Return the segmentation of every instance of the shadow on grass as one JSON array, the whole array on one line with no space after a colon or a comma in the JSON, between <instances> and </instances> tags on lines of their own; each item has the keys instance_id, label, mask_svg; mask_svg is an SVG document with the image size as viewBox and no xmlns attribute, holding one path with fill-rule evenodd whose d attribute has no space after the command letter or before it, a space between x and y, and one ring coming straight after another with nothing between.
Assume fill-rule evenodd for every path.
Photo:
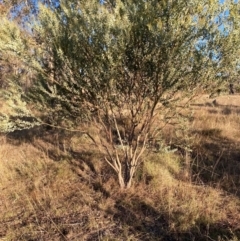
<instances>
[{"instance_id":1,"label":"shadow on grass","mask_svg":"<svg viewBox=\"0 0 240 241\"><path fill-rule=\"evenodd\" d=\"M240 180L240 143L235 142L221 135L221 130L213 128L214 129L207 129L199 131L195 131L192 133L202 136L201 141L198 145L193 147L192 158L193 179L198 183L203 183L215 187L221 188L227 192L235 195L240 197L240 190L239 186Z\"/></svg>"},{"instance_id":2,"label":"shadow on grass","mask_svg":"<svg viewBox=\"0 0 240 241\"><path fill-rule=\"evenodd\" d=\"M207 102L203 104L191 104L191 106L196 108L199 109L204 108L208 108L208 112L211 114L215 114L220 113L224 115L226 115L235 114L240 115L240 106L232 105L227 105L219 104L216 99L211 102Z\"/></svg>"},{"instance_id":3,"label":"shadow on grass","mask_svg":"<svg viewBox=\"0 0 240 241\"><path fill-rule=\"evenodd\" d=\"M100 170L96 170L95 165L93 161L95 157L100 163L102 158L100 153L91 149L81 149L77 151L72 149L71 145L70 140L76 133L71 132L57 129L53 129L49 130L43 127L36 127L28 130L15 131L11 133L7 134L7 142L13 145L20 145L23 143L29 143L38 149L42 150L50 159L56 162L64 161L68 161L71 165L74 171L76 171L79 176L81 181L90 186L96 191L101 192L106 198L110 195L108 191L106 191L102 184L108 180L112 174L112 170L107 166L102 167Z\"/></svg>"},{"instance_id":4,"label":"shadow on grass","mask_svg":"<svg viewBox=\"0 0 240 241\"><path fill-rule=\"evenodd\" d=\"M125 235L128 237L134 236L139 238L136 240L145 241L151 241L156 240L161 241L188 241L197 240L201 241L212 240L219 240L220 236L221 237L232 239L232 234L231 229L227 223L223 223L209 224L199 222L192 228L183 232L176 230L170 229L170 224L168 214L163 212L159 212L150 205L145 202L142 197L131 197L130 203L128 199L124 194L116 203L115 208L114 218L115 222L119 222L119 226L124 230L125 228ZM171 218L174 218L174 214L171 214Z\"/></svg>"},{"instance_id":5,"label":"shadow on grass","mask_svg":"<svg viewBox=\"0 0 240 241\"><path fill-rule=\"evenodd\" d=\"M44 128L40 126L37 126L32 128L23 130L16 130L12 132L6 134L2 134L6 136L7 142L13 145L20 145L24 142L27 143L31 143L33 142L35 138L40 137L42 136L44 132Z\"/></svg>"},{"instance_id":6,"label":"shadow on grass","mask_svg":"<svg viewBox=\"0 0 240 241\"><path fill-rule=\"evenodd\" d=\"M197 183L201 183L206 184L224 189L225 191L240 197L240 190L239 186L240 182L240 143L234 141L234 140L227 138L223 136L221 130L216 128L211 128L207 129L201 130L196 130L191 134L195 135L196 134L201 137L201 142L196 145L198 146L193 146L193 150L192 157L193 161L192 166L194 179ZM240 115L240 106L219 104L216 98L214 101L203 104L192 104L193 108L197 111L203 109L212 115L217 114L228 116L233 114L236 115Z\"/></svg>"}]
</instances>

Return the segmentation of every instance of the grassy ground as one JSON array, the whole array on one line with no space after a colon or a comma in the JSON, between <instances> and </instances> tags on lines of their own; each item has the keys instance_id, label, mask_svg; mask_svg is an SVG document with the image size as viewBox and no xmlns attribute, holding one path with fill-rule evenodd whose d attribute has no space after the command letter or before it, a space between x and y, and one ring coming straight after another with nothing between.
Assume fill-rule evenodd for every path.
<instances>
[{"instance_id":1,"label":"grassy ground","mask_svg":"<svg viewBox=\"0 0 240 241\"><path fill-rule=\"evenodd\" d=\"M111 169L102 161L102 157L87 136L78 133L66 136L52 131L44 132L38 129L25 132L18 132L2 136L0 140L0 241L63 240L165 240L181 241L190 240L240 240L240 132L240 96L236 95L230 96L226 95L217 97L215 101L204 96L194 101L190 108L195 112L188 126L187 136L176 135L176 129L167 127L164 131L166 148L159 150L154 149L147 152L145 157L146 161L136 174L134 186L128 192L120 191ZM180 143L188 139L192 150L187 157L179 147ZM177 148L175 152L170 150Z\"/></svg>"}]
</instances>

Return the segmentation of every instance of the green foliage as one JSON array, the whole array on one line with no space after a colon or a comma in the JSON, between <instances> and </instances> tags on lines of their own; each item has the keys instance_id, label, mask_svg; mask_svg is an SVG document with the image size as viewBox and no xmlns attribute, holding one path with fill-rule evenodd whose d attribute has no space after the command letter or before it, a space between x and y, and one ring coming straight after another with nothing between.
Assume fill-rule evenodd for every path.
<instances>
[{"instance_id":1,"label":"green foliage","mask_svg":"<svg viewBox=\"0 0 240 241\"><path fill-rule=\"evenodd\" d=\"M0 132L8 133L17 130L29 129L35 126L40 125L40 121L38 120L34 117L32 115L27 107L26 102L24 102L21 98L21 89L16 89L15 86L9 86L9 88L7 92L2 91L2 96L0 100L1 104L1 109L2 111L0 115ZM11 88L11 93L10 91Z\"/></svg>"},{"instance_id":2,"label":"green foliage","mask_svg":"<svg viewBox=\"0 0 240 241\"><path fill-rule=\"evenodd\" d=\"M231 8L233 16L237 5L230 5L227 1L220 7L218 3L209 5L207 1L194 1L190 4L183 1L176 3L165 1L118 1L102 4L93 0L86 3L75 1L62 1L61 8L54 11L44 6L40 6L40 13L36 20L31 38L35 40L35 44L30 44L19 28L11 22L4 21L1 30L1 51L9 51L15 58L19 59L34 72L35 86L28 95L28 99L36 104L42 111L47 109L55 115L60 114L60 119L69 118L77 119L91 107L102 107L109 99L113 105L127 99L128 105L133 105L136 99L141 101L150 100L164 103L169 100L177 90L192 92L197 86L214 79L218 72L227 71L228 65L221 66L222 58L220 62L216 63L210 58L210 52L218 52L230 59L231 53L236 53L233 44L236 39L236 29L224 37L212 21L225 9ZM199 40L209 40L203 49L198 51L195 46ZM231 16L224 23L232 23Z\"/></svg>"},{"instance_id":3,"label":"green foliage","mask_svg":"<svg viewBox=\"0 0 240 241\"><path fill-rule=\"evenodd\" d=\"M42 114L38 117L57 125L75 127L81 121L94 121L105 134L104 139L98 143L106 153L106 160L121 177L125 173L124 169L134 169L124 178L126 182L130 181L146 145L148 137L151 133L155 115L159 113L165 114L167 110L176 111L175 105L179 99L175 96L179 91L182 96L192 96L201 88L210 87L216 80L219 73L229 74L236 71L237 60L233 59L238 53L239 29L238 22L233 17L239 4L226 1L222 4L206 1L159 1L155 0L147 1L125 1L121 0L100 2L95 0L84 1L66 1L62 0L59 8L53 10L41 4L39 14L32 26L32 32L28 33L6 19L0 30L0 54L6 52L21 63L21 67L31 72L31 86L25 91L24 100L34 105ZM216 20L227 9L231 10L229 16ZM219 21L224 27L224 31L219 31ZM118 140L124 149L117 150Z\"/></svg>"}]
</instances>

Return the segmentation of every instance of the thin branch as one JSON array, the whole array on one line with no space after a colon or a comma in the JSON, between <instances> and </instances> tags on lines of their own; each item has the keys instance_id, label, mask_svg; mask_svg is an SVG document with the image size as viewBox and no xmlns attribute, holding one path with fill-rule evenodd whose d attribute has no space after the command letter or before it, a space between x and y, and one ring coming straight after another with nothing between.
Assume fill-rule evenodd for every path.
<instances>
[{"instance_id":1,"label":"thin branch","mask_svg":"<svg viewBox=\"0 0 240 241\"><path fill-rule=\"evenodd\" d=\"M119 173L119 172L115 166L106 158L108 157L104 157L104 160L114 169L117 174Z\"/></svg>"}]
</instances>

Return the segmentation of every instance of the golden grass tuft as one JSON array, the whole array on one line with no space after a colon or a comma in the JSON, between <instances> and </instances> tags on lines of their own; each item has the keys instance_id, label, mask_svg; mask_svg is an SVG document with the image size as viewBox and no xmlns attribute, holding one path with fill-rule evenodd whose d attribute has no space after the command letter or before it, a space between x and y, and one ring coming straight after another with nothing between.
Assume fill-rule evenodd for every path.
<instances>
[{"instance_id":1,"label":"golden grass tuft","mask_svg":"<svg viewBox=\"0 0 240 241\"><path fill-rule=\"evenodd\" d=\"M168 219L170 231L186 231L198 225L203 224L208 225L220 222L224 222L228 218L229 214L233 216L236 209L240 203L238 199L234 197L229 197L221 190L202 185L202 186L187 182L181 181L175 177L181 173L179 158L171 154L170 156L160 154L158 157L159 161L149 159L145 166L147 173L152 176L152 180L148 186L148 190L153 202L154 207L161 213L165 213ZM162 160L167 162L163 165Z\"/></svg>"}]
</instances>

